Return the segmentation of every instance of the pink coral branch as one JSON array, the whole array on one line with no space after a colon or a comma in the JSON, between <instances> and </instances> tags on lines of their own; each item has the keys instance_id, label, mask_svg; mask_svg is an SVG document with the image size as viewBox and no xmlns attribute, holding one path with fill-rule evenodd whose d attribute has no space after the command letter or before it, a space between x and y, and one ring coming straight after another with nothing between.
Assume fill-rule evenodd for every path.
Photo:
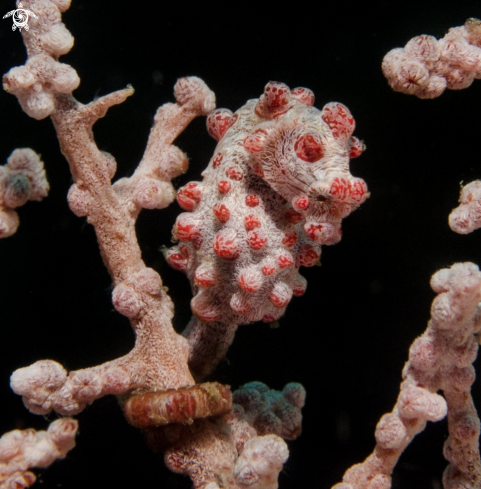
<instances>
[{"instance_id":1,"label":"pink coral branch","mask_svg":"<svg viewBox=\"0 0 481 489\"><path fill-rule=\"evenodd\" d=\"M36 480L35 475L28 469L35 468L42 468L50 466L55 460L65 458L67 454L75 445L75 438L78 427L77 421L70 418L63 418L55 421L50 424L47 431L36 431L32 429L16 430L4 434L0 439L0 489L22 488L31 486Z\"/></svg>"},{"instance_id":2,"label":"pink coral branch","mask_svg":"<svg viewBox=\"0 0 481 489\"><path fill-rule=\"evenodd\" d=\"M387 489L391 487L391 473L401 454L417 433L424 429L427 421L437 421L448 415L449 436L444 447L444 455L450 463L444 474L443 481L446 489L479 487L481 480L481 465L478 445L479 433L479 420L471 398L470 389L475 377L473 363L476 358L478 349L478 335L481 329L481 317L479 305L481 298L481 273L476 265L469 263L458 263L447 269L440 270L432 277L431 286L438 295L433 302L431 310L431 319L424 334L415 340L410 350L409 359L404 368L400 393L393 411L383 416L376 427L376 446L372 454L362 463L353 466L344 475L343 482L335 485L333 489ZM442 389L445 399L435 392Z\"/></svg>"},{"instance_id":3,"label":"pink coral branch","mask_svg":"<svg viewBox=\"0 0 481 489\"><path fill-rule=\"evenodd\" d=\"M439 96L446 88L456 90L468 88L474 80L481 77L481 21L474 18L467 20L464 26L451 28L445 37L439 40L432 36L424 35L418 36L410 40L404 48L398 48L391 51L385 56L382 66L383 72L392 88L396 91L408 94L413 94L420 98L434 98Z\"/></svg>"},{"instance_id":4,"label":"pink coral branch","mask_svg":"<svg viewBox=\"0 0 481 489\"><path fill-rule=\"evenodd\" d=\"M449 217L449 224L452 230L460 234L468 234L481 227L481 181L477 180L466 185L462 188L459 200L460 204L457 208L452 211Z\"/></svg>"},{"instance_id":5,"label":"pink coral branch","mask_svg":"<svg viewBox=\"0 0 481 489\"><path fill-rule=\"evenodd\" d=\"M76 414L98 397L108 394L183 387L195 384L187 366L188 346L186 340L175 333L171 325L173 310L172 302L163 289L160 276L152 269L145 267L135 233L135 221L142 208L163 208L173 200L175 195L170 180L185 169L185 155L171 144L173 140L195 116L208 114L214 107L215 97L202 81L195 77L178 80L175 91L178 104L170 104L159 109L144 158L136 173L130 178L124 178L111 185L116 167L114 157L97 149L92 134L92 126L112 106L123 102L134 90L130 87L102 97L87 105L77 102L70 93L79 84L75 72L71 67L57 62L58 57L68 51L72 44L71 36L61 21L60 11L67 9L69 4L40 0L30 0L26 6L38 14L39 20L29 31L23 33L29 59L24 67L14 68L4 76L4 88L18 97L22 106L31 117L40 118L50 115L54 123L63 153L70 165L74 181L68 197L71 209L79 216L85 216L95 229L102 257L114 283L113 302L116 309L129 318L136 335L135 348L124 357L94 368L68 373L58 363L49 360L38 362L30 367L17 371L12 377L12 389L24 396L25 403L34 412L45 413L53 409L64 414Z\"/></svg>"}]
</instances>

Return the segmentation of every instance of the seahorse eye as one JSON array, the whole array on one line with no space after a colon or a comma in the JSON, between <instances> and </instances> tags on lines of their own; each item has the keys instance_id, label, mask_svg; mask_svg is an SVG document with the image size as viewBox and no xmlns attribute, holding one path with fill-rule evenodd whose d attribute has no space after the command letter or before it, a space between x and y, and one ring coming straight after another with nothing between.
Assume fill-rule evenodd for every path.
<instances>
[{"instance_id":1,"label":"seahorse eye","mask_svg":"<svg viewBox=\"0 0 481 489\"><path fill-rule=\"evenodd\" d=\"M324 149L321 142L319 137L313 134L306 134L300 137L299 137L294 146L294 149L298 157L304 161L308 162L313 163L321 159L324 155Z\"/></svg>"}]
</instances>

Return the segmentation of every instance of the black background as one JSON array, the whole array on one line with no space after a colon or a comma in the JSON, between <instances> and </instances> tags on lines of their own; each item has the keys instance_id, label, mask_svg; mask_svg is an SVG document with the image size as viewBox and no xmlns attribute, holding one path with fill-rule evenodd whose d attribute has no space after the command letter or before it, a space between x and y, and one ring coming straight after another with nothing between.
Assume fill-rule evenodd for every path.
<instances>
[{"instance_id":1,"label":"black background","mask_svg":"<svg viewBox=\"0 0 481 489\"><path fill-rule=\"evenodd\" d=\"M306 295L291 302L278 330L261 323L241 327L234 344L213 378L236 387L251 380L261 380L278 389L291 380L303 383L308 393L301 438L289 443L291 455L280 476L280 489L307 487L328 488L340 481L345 468L364 459L374 447L374 428L380 416L394 405L409 344L424 331L434 294L428 285L432 273L457 261L481 262L481 234L457 236L447 227L447 216L457 202L460 184L481 177L481 80L462 92L449 91L436 100L421 100L391 91L379 68L385 53L421 33L442 37L449 27L460 25L470 16L481 17L481 8L476 1L359 2L352 7L343 2L297 2L287 6L272 2L260 2L254 7L245 2L184 4L145 0L141 3L75 0L63 19L75 38L74 49L60 60L74 66L83 81L74 95L83 103L132 83L137 93L94 126L98 147L115 155L119 166L116 178L130 175L141 158L155 110L162 103L173 100L172 88L178 76L197 75L216 92L218 106L235 110L251 98L258 98L269 79L313 89L318 108L332 100L348 105L357 122L356 135L365 141L368 150L351 164L352 173L367 180L372 197L343 223L344 237L337 246L323 248L322 268L303 269L309 283ZM110 279L100 259L93 229L70 212L65 199L71 180L50 120L36 121L23 114L14 96L0 92L0 157L3 162L15 147L31 147L43 156L51 186L50 196L41 203L29 203L19 211L21 224L16 236L0 241L0 433L16 428L46 428L46 419L29 414L8 386L10 372L44 358L55 359L70 369L92 366L127 353L135 341L127 320L112 309ZM140 432L126 424L113 396L97 401L78 416L80 427L76 448L63 460L46 471L37 471L45 488L163 487L188 488L191 480L167 472L160 457L146 449ZM175 327L180 331L189 319L190 288L184 276L166 266L158 247L170 244L172 225L180 209L175 202L167 210L142 212L137 228L145 262L160 272L176 305ZM438 489L445 462L441 454L447 426L442 422L429 426L409 447L395 470L393 487ZM173 182L177 188L191 180L198 180L216 145L205 130L205 120L195 120L176 143L191 157L189 173ZM0 22L0 73L24 63L25 55L20 33L11 31L11 18ZM1 15L14 8L13 2L1 0ZM480 406L481 390L476 383L472 393Z\"/></svg>"}]
</instances>

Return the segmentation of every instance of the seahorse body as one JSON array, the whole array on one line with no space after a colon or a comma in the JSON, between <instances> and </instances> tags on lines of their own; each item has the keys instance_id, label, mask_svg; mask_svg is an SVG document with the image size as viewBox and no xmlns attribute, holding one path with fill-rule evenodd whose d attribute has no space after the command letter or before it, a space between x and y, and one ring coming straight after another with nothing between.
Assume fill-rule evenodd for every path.
<instances>
[{"instance_id":1,"label":"seahorse body","mask_svg":"<svg viewBox=\"0 0 481 489\"><path fill-rule=\"evenodd\" d=\"M318 262L323 244L334 244L341 239L341 221L367 199L369 195L364 181L351 175L349 171L349 160L363 152L363 144L352 135L355 123L348 109L340 103L329 103L321 111L313 107L314 95L309 89L301 88L291 90L284 84L270 81L260 99L250 100L234 114L226 109L217 109L208 117L207 126L210 134L219 142L201 182L190 182L178 191L178 203L187 211L178 216L172 235L180 242L165 254L170 265L186 273L193 288L192 311L199 321L241 324L257 321L272 322L281 317L293 295L303 295L307 281L298 272L300 266L312 266Z\"/></svg>"}]
</instances>

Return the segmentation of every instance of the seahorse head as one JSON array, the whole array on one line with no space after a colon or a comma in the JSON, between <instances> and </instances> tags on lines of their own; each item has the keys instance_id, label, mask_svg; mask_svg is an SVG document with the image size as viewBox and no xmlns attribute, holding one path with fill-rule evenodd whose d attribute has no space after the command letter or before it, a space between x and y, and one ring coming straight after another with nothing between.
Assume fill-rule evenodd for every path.
<instances>
[{"instance_id":1,"label":"seahorse head","mask_svg":"<svg viewBox=\"0 0 481 489\"><path fill-rule=\"evenodd\" d=\"M257 103L256 113L267 120L258 124L244 141L244 148L252 155L249 162L255 172L277 192L292 204L293 208L305 218L304 228L309 238L320 244L334 244L341 238L341 220L366 200L369 195L365 181L352 176L349 170L349 159L360 155L364 148L364 144L352 135L356 123L346 106L336 102L329 103L321 110L311 106L315 98L310 90L301 88L290 91L286 85L272 82L266 86L264 94ZM272 97L273 89L279 96Z\"/></svg>"}]
</instances>

